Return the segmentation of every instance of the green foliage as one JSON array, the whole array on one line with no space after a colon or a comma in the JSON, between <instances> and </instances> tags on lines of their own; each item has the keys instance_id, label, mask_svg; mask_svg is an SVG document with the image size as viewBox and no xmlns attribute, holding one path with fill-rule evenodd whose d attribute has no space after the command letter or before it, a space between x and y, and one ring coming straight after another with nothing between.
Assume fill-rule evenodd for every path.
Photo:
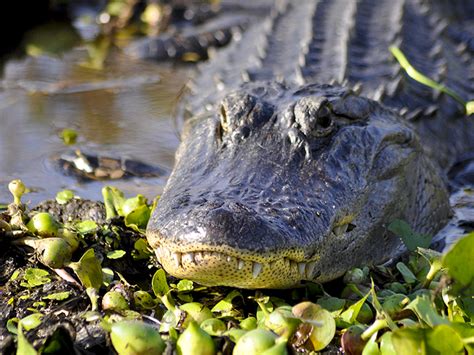
<instances>
[{"instance_id":1,"label":"green foliage","mask_svg":"<svg viewBox=\"0 0 474 355\"><path fill-rule=\"evenodd\" d=\"M75 197L74 192L71 190L66 190L68 189L60 191L56 194L55 200L60 204L65 204Z\"/></svg>"},{"instance_id":2,"label":"green foliage","mask_svg":"<svg viewBox=\"0 0 474 355\"><path fill-rule=\"evenodd\" d=\"M469 234L457 242L447 254L443 258L443 265L448 269L448 273L455 282L452 290L456 293L460 293L471 296L474 295L474 232Z\"/></svg>"},{"instance_id":3,"label":"green foliage","mask_svg":"<svg viewBox=\"0 0 474 355\"><path fill-rule=\"evenodd\" d=\"M42 269L34 268L29 268L27 269L26 269L23 277L24 281L21 282L21 286L31 288L31 287L35 287L43 285L51 281L51 279L48 271Z\"/></svg>"},{"instance_id":4,"label":"green foliage","mask_svg":"<svg viewBox=\"0 0 474 355\"><path fill-rule=\"evenodd\" d=\"M126 223L128 216L140 215L140 211L152 211L147 201L141 195L127 199L115 188L104 188L104 197L113 219L102 226L92 221L74 221L77 232L86 236L76 243L80 259L65 265L73 270L92 301L92 312L85 312L84 317L88 322L101 320L105 330L111 333L112 344L118 353L125 353L132 348L138 350L134 353L162 353L165 340L183 354L194 352L198 344L203 353L211 354L234 347L234 353L285 354L324 351L330 344L337 345L339 341L346 354L397 354L474 353L474 272L472 261L474 253L474 232L459 240L445 255L424 247L430 238L415 234L405 222L397 221L389 227L402 238L413 252L393 267L359 268L349 271L340 281L342 291L326 291L322 285L308 283L301 288L278 293L232 289L203 287L189 280L178 280L168 277L164 269L158 268L152 276L136 285L134 280L127 280L112 266L129 260L146 263L152 269L154 255L149 252L146 240L140 235L148 217L134 224ZM54 292L35 301L36 312L20 320L11 317L6 324L7 329L18 338L18 352L37 353L22 333L37 326L44 320L42 307L70 299L72 292ZM27 268L13 273L8 282L19 282L25 294L12 297L7 304L12 307L18 302L30 299L35 287L40 287L53 280L53 274L41 268ZM130 251L121 246L113 248L113 241L135 234L134 249ZM160 334L155 327L136 320L142 318L158 322ZM109 246L107 250L92 249L91 241ZM39 238L35 235L34 243L57 238ZM64 229L59 229L58 235L66 241ZM138 329L138 333L124 334L131 328ZM102 257L109 268L101 268Z\"/></svg>"},{"instance_id":5,"label":"green foliage","mask_svg":"<svg viewBox=\"0 0 474 355\"><path fill-rule=\"evenodd\" d=\"M66 128L61 131L59 136L61 138L65 145L73 145L76 143L78 135L77 131L73 130L75 129ZM69 190L64 190L67 191Z\"/></svg>"}]
</instances>

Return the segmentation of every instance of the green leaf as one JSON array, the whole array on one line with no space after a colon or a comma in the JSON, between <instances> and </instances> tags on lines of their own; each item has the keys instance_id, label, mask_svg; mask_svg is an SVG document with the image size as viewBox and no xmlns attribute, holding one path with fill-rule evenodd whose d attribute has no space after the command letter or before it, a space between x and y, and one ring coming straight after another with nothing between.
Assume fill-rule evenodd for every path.
<instances>
[{"instance_id":1,"label":"green leaf","mask_svg":"<svg viewBox=\"0 0 474 355\"><path fill-rule=\"evenodd\" d=\"M415 251L417 247L428 248L431 242L432 237L429 235L425 235L414 232L408 223L402 220L396 219L387 227L389 231L400 237L403 242L409 251Z\"/></svg>"},{"instance_id":2,"label":"green leaf","mask_svg":"<svg viewBox=\"0 0 474 355\"><path fill-rule=\"evenodd\" d=\"M18 334L18 325L19 319L15 317L7 320L6 327L9 332L16 335Z\"/></svg>"},{"instance_id":3,"label":"green leaf","mask_svg":"<svg viewBox=\"0 0 474 355\"><path fill-rule=\"evenodd\" d=\"M21 319L20 322L23 328L28 331L37 327L41 324L41 319L42 319L44 315L40 313L33 313Z\"/></svg>"},{"instance_id":4,"label":"green leaf","mask_svg":"<svg viewBox=\"0 0 474 355\"><path fill-rule=\"evenodd\" d=\"M74 192L71 190L61 190L63 191L59 191L56 195L56 201L60 204L65 204L69 201L74 198Z\"/></svg>"},{"instance_id":5,"label":"green leaf","mask_svg":"<svg viewBox=\"0 0 474 355\"><path fill-rule=\"evenodd\" d=\"M233 290L223 299L216 304L211 310L213 312L222 312L220 313L230 312L233 308L232 300L237 297L242 297L241 293L237 290Z\"/></svg>"},{"instance_id":6,"label":"green leaf","mask_svg":"<svg viewBox=\"0 0 474 355\"><path fill-rule=\"evenodd\" d=\"M223 334L226 330L226 325L222 320L214 318L210 318L205 320L200 324L201 329L202 329L212 336L222 336Z\"/></svg>"},{"instance_id":7,"label":"green leaf","mask_svg":"<svg viewBox=\"0 0 474 355\"><path fill-rule=\"evenodd\" d=\"M140 238L135 241L134 245L134 249L132 251L132 257L136 260L140 260L149 258L152 254L149 249L149 246L145 238Z\"/></svg>"},{"instance_id":8,"label":"green leaf","mask_svg":"<svg viewBox=\"0 0 474 355\"><path fill-rule=\"evenodd\" d=\"M102 284L103 280L103 276L101 267L101 263L96 257L93 249L88 249L83 255L78 262L70 263L68 266L72 268L85 288L91 288L99 290Z\"/></svg>"},{"instance_id":9,"label":"green leaf","mask_svg":"<svg viewBox=\"0 0 474 355\"><path fill-rule=\"evenodd\" d=\"M392 337L393 333L391 332L385 332L380 338L380 350L383 355L397 355L392 341Z\"/></svg>"},{"instance_id":10,"label":"green leaf","mask_svg":"<svg viewBox=\"0 0 474 355\"><path fill-rule=\"evenodd\" d=\"M107 255L106 255L108 259L117 259L121 258L126 255L126 251L122 250L115 250L108 252Z\"/></svg>"},{"instance_id":11,"label":"green leaf","mask_svg":"<svg viewBox=\"0 0 474 355\"><path fill-rule=\"evenodd\" d=\"M51 282L51 278L49 276L49 272L45 270L36 268L27 268L23 277L24 281L20 283L21 286L30 288L31 287L36 287Z\"/></svg>"},{"instance_id":12,"label":"green leaf","mask_svg":"<svg viewBox=\"0 0 474 355\"><path fill-rule=\"evenodd\" d=\"M150 217L150 209L147 205L143 205L138 207L129 213L125 217L125 224L126 226L135 230L138 232L146 228L148 222Z\"/></svg>"},{"instance_id":13,"label":"green leaf","mask_svg":"<svg viewBox=\"0 0 474 355\"><path fill-rule=\"evenodd\" d=\"M95 232L98 228L98 227L97 223L91 220L85 220L75 224L75 227L78 232L82 234L87 234Z\"/></svg>"},{"instance_id":14,"label":"green leaf","mask_svg":"<svg viewBox=\"0 0 474 355\"><path fill-rule=\"evenodd\" d=\"M402 275L406 283L411 284L415 283L418 281L416 277L413 273L404 263L400 262L399 261L396 265L396 267Z\"/></svg>"},{"instance_id":15,"label":"green leaf","mask_svg":"<svg viewBox=\"0 0 474 355\"><path fill-rule=\"evenodd\" d=\"M457 332L449 325L445 324L442 324L437 326L426 334L426 340L428 347L433 349L442 354L464 354L464 345L463 341Z\"/></svg>"},{"instance_id":16,"label":"green leaf","mask_svg":"<svg viewBox=\"0 0 474 355\"><path fill-rule=\"evenodd\" d=\"M130 198L126 200L125 200L122 206L122 212L125 217L133 211L139 208L139 207L146 206L147 200L143 195L139 194L135 197Z\"/></svg>"},{"instance_id":17,"label":"green leaf","mask_svg":"<svg viewBox=\"0 0 474 355\"><path fill-rule=\"evenodd\" d=\"M449 321L438 314L435 306L431 300L426 296L418 296L405 308L412 310L416 314L418 318L429 326L433 327L437 325L449 323Z\"/></svg>"},{"instance_id":18,"label":"green leaf","mask_svg":"<svg viewBox=\"0 0 474 355\"><path fill-rule=\"evenodd\" d=\"M166 275L165 271L162 269L158 269L154 274L152 280L152 289L154 293L157 297L161 297L163 296L169 291L169 287L167 282Z\"/></svg>"},{"instance_id":19,"label":"green leaf","mask_svg":"<svg viewBox=\"0 0 474 355\"><path fill-rule=\"evenodd\" d=\"M443 265L448 269L448 273L456 282L453 286L452 293L457 293L462 290L465 295L474 295L474 264L473 260L474 252L474 232L473 232L457 241L453 247L446 253L443 259Z\"/></svg>"},{"instance_id":20,"label":"green leaf","mask_svg":"<svg viewBox=\"0 0 474 355\"><path fill-rule=\"evenodd\" d=\"M414 354L427 355L426 349L425 338L424 330L420 328L410 328L406 327L395 330L392 334L392 340L393 346L397 355L412 355Z\"/></svg>"},{"instance_id":21,"label":"green leaf","mask_svg":"<svg viewBox=\"0 0 474 355\"><path fill-rule=\"evenodd\" d=\"M76 143L78 135L77 131L73 130L75 129L66 128L62 130L59 136L63 141L65 145L73 145Z\"/></svg>"},{"instance_id":22,"label":"green leaf","mask_svg":"<svg viewBox=\"0 0 474 355\"><path fill-rule=\"evenodd\" d=\"M17 349L17 355L36 355L38 354L34 347L29 343L27 339L24 335L21 322L19 322L18 325Z\"/></svg>"},{"instance_id":23,"label":"green leaf","mask_svg":"<svg viewBox=\"0 0 474 355\"><path fill-rule=\"evenodd\" d=\"M66 291L62 292L52 293L46 296L42 297L42 299L54 300L59 301L69 298L70 294L70 292L69 291Z\"/></svg>"},{"instance_id":24,"label":"green leaf","mask_svg":"<svg viewBox=\"0 0 474 355\"><path fill-rule=\"evenodd\" d=\"M105 206L106 212L106 219L108 220L117 216L118 215L123 216L122 209L125 200L123 192L118 189L118 188L110 186L105 186L102 190L102 194Z\"/></svg>"},{"instance_id":25,"label":"green leaf","mask_svg":"<svg viewBox=\"0 0 474 355\"><path fill-rule=\"evenodd\" d=\"M194 289L194 285L193 281L188 280L184 279L185 280L180 280L177 285L177 288L178 292L182 292L191 291Z\"/></svg>"},{"instance_id":26,"label":"green leaf","mask_svg":"<svg viewBox=\"0 0 474 355\"><path fill-rule=\"evenodd\" d=\"M339 317L341 319L348 324L352 325L356 323L356 320L359 313L363 305L367 299L370 293L367 293L364 297L352 305L342 313Z\"/></svg>"}]
</instances>

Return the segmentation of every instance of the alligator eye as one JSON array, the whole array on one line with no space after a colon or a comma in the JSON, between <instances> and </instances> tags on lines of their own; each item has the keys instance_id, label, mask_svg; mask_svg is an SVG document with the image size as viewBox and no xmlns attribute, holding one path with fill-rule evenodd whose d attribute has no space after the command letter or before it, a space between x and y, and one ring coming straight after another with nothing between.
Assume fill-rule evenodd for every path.
<instances>
[{"instance_id":1,"label":"alligator eye","mask_svg":"<svg viewBox=\"0 0 474 355\"><path fill-rule=\"evenodd\" d=\"M318 111L316 118L316 128L326 129L330 127L332 127L331 126L333 122L331 116L330 110L325 106Z\"/></svg>"},{"instance_id":2,"label":"alligator eye","mask_svg":"<svg viewBox=\"0 0 474 355\"><path fill-rule=\"evenodd\" d=\"M295 121L299 124L301 131L307 136L321 137L329 135L333 130L335 125L331 116L331 111L329 107L330 104L325 97L304 97L297 102L294 108Z\"/></svg>"}]
</instances>

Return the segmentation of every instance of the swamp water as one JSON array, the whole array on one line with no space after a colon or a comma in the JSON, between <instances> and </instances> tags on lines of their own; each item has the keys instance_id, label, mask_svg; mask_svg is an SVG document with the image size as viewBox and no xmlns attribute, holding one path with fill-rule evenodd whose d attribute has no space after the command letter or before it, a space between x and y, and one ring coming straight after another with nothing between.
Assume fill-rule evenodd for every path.
<instances>
[{"instance_id":1,"label":"swamp water","mask_svg":"<svg viewBox=\"0 0 474 355\"><path fill-rule=\"evenodd\" d=\"M75 50L58 58L43 56L6 61L0 83L0 203L10 203L11 196L7 188L8 182L18 177L35 191L26 195L24 200L35 204L42 200L52 198L59 190L72 189L79 197L91 199L102 199L100 191L104 185L118 186L127 196L141 193L151 199L162 191L168 175L156 178L133 178L124 180L81 182L73 176L66 176L56 167L54 158L80 147L82 151L104 156L132 158L171 171L175 151L179 142L179 136L173 120L173 114L179 94L189 77L191 70L181 67L176 69L170 65L141 62L119 54L111 53L104 70L91 69L81 65L87 57L85 51ZM58 134L65 128L72 128L79 133L77 144L70 147L65 146Z\"/></svg>"}]
</instances>

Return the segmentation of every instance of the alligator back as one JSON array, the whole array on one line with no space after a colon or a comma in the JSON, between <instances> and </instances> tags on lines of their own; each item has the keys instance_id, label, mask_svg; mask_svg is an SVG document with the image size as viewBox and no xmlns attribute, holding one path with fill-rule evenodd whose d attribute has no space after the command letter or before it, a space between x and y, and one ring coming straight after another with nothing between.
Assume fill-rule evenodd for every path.
<instances>
[{"instance_id":1,"label":"alligator back","mask_svg":"<svg viewBox=\"0 0 474 355\"><path fill-rule=\"evenodd\" d=\"M459 155L474 150L473 127L472 122L464 117L463 108L452 98L419 83L407 76L390 52L389 47L394 44L402 50L412 65L425 75L451 88L467 101L474 96L474 1L459 1L453 2L438 0L429 1L415 0L364 0L358 1L334 0L306 1L276 1L273 10L264 20L254 24L247 32L227 48L216 53L212 60L202 65L198 75L190 86L192 94L188 97L186 106L188 117L213 108L225 94L246 82L275 80L300 85L307 83L338 84L352 89L364 96L381 102L400 113L415 125L425 144L426 150L445 168L450 166Z\"/></svg>"}]
</instances>

